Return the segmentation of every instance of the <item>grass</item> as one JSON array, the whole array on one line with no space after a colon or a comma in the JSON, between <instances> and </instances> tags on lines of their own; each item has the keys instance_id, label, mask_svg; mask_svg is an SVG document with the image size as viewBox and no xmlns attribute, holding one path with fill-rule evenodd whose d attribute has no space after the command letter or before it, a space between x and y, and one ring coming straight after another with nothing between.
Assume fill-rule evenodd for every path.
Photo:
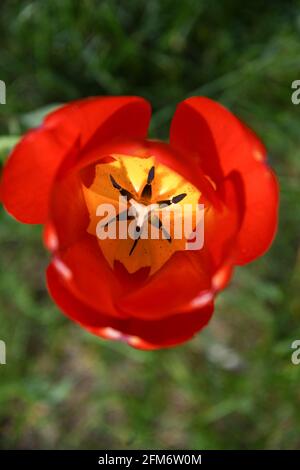
<instances>
[{"instance_id":1,"label":"grass","mask_svg":"<svg viewBox=\"0 0 300 470\"><path fill-rule=\"evenodd\" d=\"M185 345L173 349L148 353L134 350L121 344L101 340L85 332L65 318L50 301L45 289L44 270L49 258L40 241L41 228L18 224L0 209L0 338L7 342L7 366L0 366L0 448L89 448L108 449L121 448L288 449L300 447L299 379L300 368L291 364L291 343L300 337L299 177L300 173L300 107L291 103L291 82L298 78L300 13L299 2L272 2L272 6L256 1L241 6L237 0L226 0L212 5L203 1L158 0L129 2L85 0L81 2L51 0L39 1L12 0L0 3L1 53L0 78L7 84L7 104L0 107L0 157L4 158L18 135L37 123L48 107L84 96L104 94L133 94L145 96L153 105L152 136L167 138L169 121L178 101L195 94L206 95L227 105L257 131L269 149L269 158L279 177L281 189L280 225L276 240L268 254L246 267L237 269L230 288L219 296L213 321L204 332Z\"/></svg>"}]
</instances>

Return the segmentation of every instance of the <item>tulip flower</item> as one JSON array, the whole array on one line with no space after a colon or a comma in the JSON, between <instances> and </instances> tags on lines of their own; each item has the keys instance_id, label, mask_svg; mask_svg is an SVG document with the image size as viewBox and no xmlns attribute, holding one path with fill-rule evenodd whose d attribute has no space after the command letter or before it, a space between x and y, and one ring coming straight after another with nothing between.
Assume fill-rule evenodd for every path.
<instances>
[{"instance_id":1,"label":"tulip flower","mask_svg":"<svg viewBox=\"0 0 300 470\"><path fill-rule=\"evenodd\" d=\"M142 349L155 349L177 345L190 339L208 323L211 317L216 294L227 286L235 266L248 263L265 253L273 240L277 225L278 189L276 178L266 162L266 150L256 135L222 105L203 97L192 97L179 104L171 121L169 143L146 139L151 114L148 102L138 97L97 97L72 102L49 114L41 126L27 133L13 150L4 168L1 186L1 199L7 211L22 223L44 224L44 242L52 256L47 272L47 286L54 301L69 318L100 337L125 341L131 346ZM163 221L163 215L188 205L193 218L199 205L203 226L203 244L197 249L186 249L187 237L176 238L170 233L177 220L174 214L168 230ZM133 238L119 236L119 226L125 222L134 225L137 235ZM145 227L155 229L161 236L154 239L141 237ZM108 203L114 209L113 216L106 218L99 208ZM108 238L98 236L102 230L114 230L116 237Z\"/></svg>"}]
</instances>

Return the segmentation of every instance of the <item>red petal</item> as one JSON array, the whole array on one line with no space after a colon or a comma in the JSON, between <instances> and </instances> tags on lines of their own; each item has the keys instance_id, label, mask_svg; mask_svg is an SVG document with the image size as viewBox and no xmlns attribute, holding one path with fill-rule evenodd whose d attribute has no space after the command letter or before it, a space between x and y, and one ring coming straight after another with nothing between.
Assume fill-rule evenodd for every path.
<instances>
[{"instance_id":1,"label":"red petal","mask_svg":"<svg viewBox=\"0 0 300 470\"><path fill-rule=\"evenodd\" d=\"M277 180L273 172L266 166L257 162L247 174L244 180L245 204L246 206L244 220L238 238L238 252L236 262L238 264L243 264L248 263L268 250L273 240L276 233L278 221L279 190Z\"/></svg>"},{"instance_id":2,"label":"red petal","mask_svg":"<svg viewBox=\"0 0 300 470\"><path fill-rule=\"evenodd\" d=\"M210 267L205 264L204 256L201 260L199 255L195 256L195 252L183 251L185 252L176 252L158 272L149 278L146 283L139 288L131 291L127 295L121 296L118 302L118 306L129 315L133 315L151 320L175 314L177 310L182 311L189 310L189 305L194 299L211 291L211 276Z\"/></svg>"},{"instance_id":3,"label":"red petal","mask_svg":"<svg viewBox=\"0 0 300 470\"><path fill-rule=\"evenodd\" d=\"M150 115L150 106L144 99L136 97L107 97L105 98L92 98L71 103L50 114L45 120L41 127L28 133L14 149L3 171L1 194L6 209L19 220L26 223L44 223L47 217L49 196L54 178L64 159L74 161L80 157L80 153L89 145L102 144L106 141L113 138L142 138L146 137Z\"/></svg>"},{"instance_id":4,"label":"red petal","mask_svg":"<svg viewBox=\"0 0 300 470\"><path fill-rule=\"evenodd\" d=\"M145 279L141 273L140 278L135 275L128 275L112 270L104 258L95 238L87 234L85 236L62 252L58 252L55 256L52 265L61 276L66 288L85 304L91 308L97 310L101 307L101 311L113 316L122 317L133 316L138 318L152 320L173 315L178 311L187 311L194 308L192 302L203 295L207 302L211 300L212 294L208 298L207 294L211 289L211 275L210 270L199 257L195 258L191 252L177 252L156 275Z\"/></svg>"},{"instance_id":5,"label":"red petal","mask_svg":"<svg viewBox=\"0 0 300 470\"><path fill-rule=\"evenodd\" d=\"M108 314L118 316L122 316L122 312L115 307L115 298L118 298L123 292L122 282L121 284L103 256L95 238L87 233L83 238L72 245L62 252L58 252L54 257L52 262L52 266L60 275L67 288L78 298L83 302L96 310L100 309Z\"/></svg>"},{"instance_id":6,"label":"red petal","mask_svg":"<svg viewBox=\"0 0 300 470\"><path fill-rule=\"evenodd\" d=\"M238 172L233 171L220 183L218 188L217 193L223 203L221 209L212 207L208 212L205 221L205 232L204 249L209 252L211 260L211 268L214 273L218 270L225 264L232 265L236 259L236 255L238 250L237 245L237 238L242 224L245 211L245 200L242 180Z\"/></svg>"},{"instance_id":7,"label":"red petal","mask_svg":"<svg viewBox=\"0 0 300 470\"><path fill-rule=\"evenodd\" d=\"M50 293L56 303L64 312L68 317L93 333L104 338L123 340L132 346L141 349L157 349L172 346L188 340L197 332L201 330L209 321L213 312L213 305L210 303L192 313L177 314L162 320L152 321L146 321L132 317L124 319L109 316L101 312L88 306L81 301L68 290L56 270L50 265L47 272L47 282Z\"/></svg>"},{"instance_id":8,"label":"red petal","mask_svg":"<svg viewBox=\"0 0 300 470\"><path fill-rule=\"evenodd\" d=\"M89 224L89 215L82 191L82 185L79 173L72 172L55 181L52 189L49 207L49 219L57 237L57 248L63 250L77 241L81 238L87 235L87 228Z\"/></svg>"},{"instance_id":9,"label":"red petal","mask_svg":"<svg viewBox=\"0 0 300 470\"><path fill-rule=\"evenodd\" d=\"M274 176L264 162L265 158L265 148L252 131L243 124L223 106L207 98L201 97L193 97L179 104L174 116L171 126L170 137L171 145L178 150L192 156L205 173L210 176L218 186L231 171L236 170L242 178L245 210L244 220L239 235L238 250L236 262L241 264L251 261L265 252L272 242L277 225L278 199L278 187Z\"/></svg>"}]
</instances>

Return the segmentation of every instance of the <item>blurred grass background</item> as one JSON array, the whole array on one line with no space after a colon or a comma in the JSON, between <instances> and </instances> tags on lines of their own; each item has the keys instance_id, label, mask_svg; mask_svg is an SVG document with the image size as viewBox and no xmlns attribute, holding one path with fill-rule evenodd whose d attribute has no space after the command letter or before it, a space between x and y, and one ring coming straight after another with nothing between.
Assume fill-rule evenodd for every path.
<instances>
[{"instance_id":1,"label":"blurred grass background","mask_svg":"<svg viewBox=\"0 0 300 470\"><path fill-rule=\"evenodd\" d=\"M0 448L150 448L191 449L300 448L300 368L291 364L291 342L300 338L300 265L299 242L300 107L291 103L291 82L300 78L300 1L244 2L229 0L214 3L200 0L166 0L96 1L46 0L42 1L2 0L0 7L0 78L7 84L7 104L0 106L0 154L3 159L17 137L29 127L37 124L46 110L58 103L90 95L130 94L141 95L152 101L154 112L151 130L153 136L166 138L170 119L178 101L195 94L206 95L223 103L247 122L264 140L281 184L281 211L279 232L275 242L267 255L248 266L237 270L230 287L218 299L214 318L207 329L190 342L174 349L148 353L137 351L121 344L101 340L85 332L65 318L50 301L45 289L44 272L48 257L40 242L40 227L22 226L0 210L0 338L7 343L7 365L0 367Z\"/></svg>"}]
</instances>

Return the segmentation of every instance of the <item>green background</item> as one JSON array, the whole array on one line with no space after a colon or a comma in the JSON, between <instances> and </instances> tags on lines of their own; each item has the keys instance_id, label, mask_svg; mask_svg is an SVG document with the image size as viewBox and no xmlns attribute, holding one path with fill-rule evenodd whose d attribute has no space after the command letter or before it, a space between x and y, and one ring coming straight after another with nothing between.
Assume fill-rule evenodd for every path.
<instances>
[{"instance_id":1,"label":"green background","mask_svg":"<svg viewBox=\"0 0 300 470\"><path fill-rule=\"evenodd\" d=\"M300 338L300 266L299 241L300 107L291 103L291 82L300 78L300 3L295 1L275 1L271 2L228 0L217 2L186 0L77 1L65 0L26 1L2 0L0 7L0 78L7 84L7 105L0 105L0 154L3 161L12 144L26 129L39 123L46 107L90 95L141 95L151 100L154 112L150 135L166 139L170 119L177 103L190 95L206 95L227 105L260 135L268 148L270 162L278 175L281 188L280 226L276 240L268 254L246 267L237 269L230 287L218 297L214 318L205 331L183 346L155 352L140 352L122 344L102 340L90 335L65 318L49 299L45 288L44 271L49 259L40 241L41 227L22 226L0 210L0 338L7 342L7 365L0 365L0 448L150 448L191 449L300 448L300 368L291 363L291 341Z\"/></svg>"}]
</instances>

